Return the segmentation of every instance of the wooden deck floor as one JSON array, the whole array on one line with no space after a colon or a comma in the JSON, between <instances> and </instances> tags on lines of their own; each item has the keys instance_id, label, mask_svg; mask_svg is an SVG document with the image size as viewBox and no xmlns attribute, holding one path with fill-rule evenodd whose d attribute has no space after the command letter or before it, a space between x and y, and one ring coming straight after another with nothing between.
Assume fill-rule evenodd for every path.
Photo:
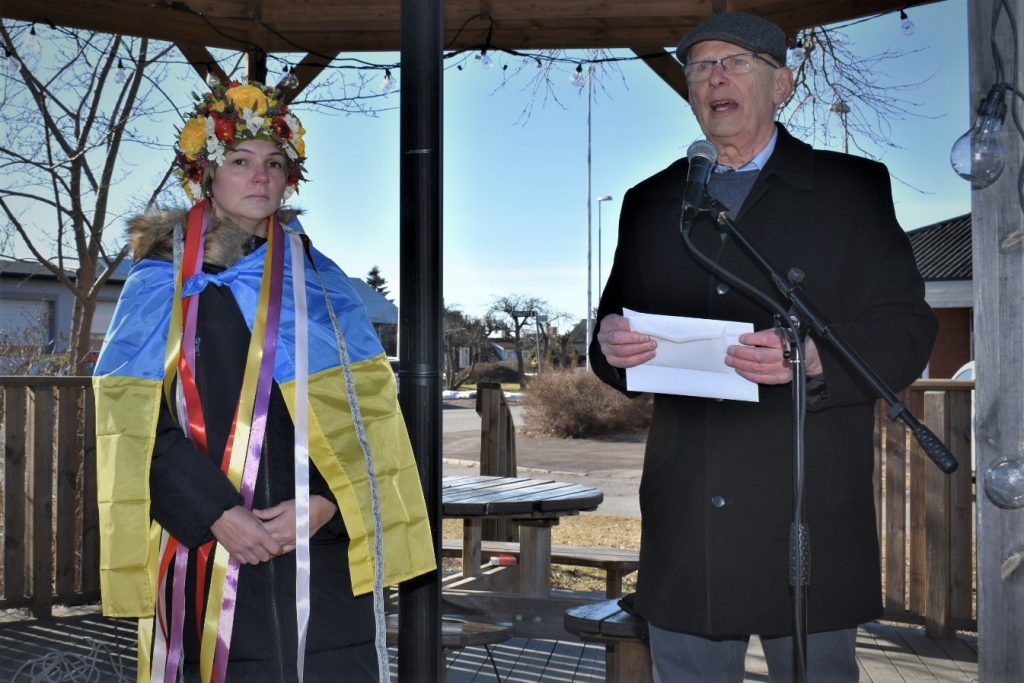
<instances>
[{"instance_id":1,"label":"wooden deck floor","mask_svg":"<svg viewBox=\"0 0 1024 683\"><path fill-rule=\"evenodd\" d=\"M130 621L103 619L95 606L62 611L53 620L37 621L16 614L0 616L0 682L23 683L33 680L32 675L49 667L52 680L110 683L135 680L135 633ZM968 637L942 641L927 639L921 630L874 623L859 629L857 649L863 683L896 683L926 681L977 683L977 639ZM493 663L484 647L467 648L448 656L447 682L460 683L495 681L495 667L503 680L512 683L568 683L598 682L604 680L604 649L596 645L557 641L515 639L490 647ZM763 656L755 638L748 652L746 682L764 682L769 680ZM79 676L59 678L53 675L62 667L78 666ZM392 661L392 671L397 675L397 665Z\"/></svg>"}]
</instances>

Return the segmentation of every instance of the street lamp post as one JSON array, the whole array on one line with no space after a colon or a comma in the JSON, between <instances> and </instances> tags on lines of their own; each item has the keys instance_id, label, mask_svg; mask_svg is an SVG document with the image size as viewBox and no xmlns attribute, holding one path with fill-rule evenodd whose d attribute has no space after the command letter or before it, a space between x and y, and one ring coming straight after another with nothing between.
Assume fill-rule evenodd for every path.
<instances>
[{"instance_id":1,"label":"street lamp post","mask_svg":"<svg viewBox=\"0 0 1024 683\"><path fill-rule=\"evenodd\" d=\"M592 137L592 107L593 65L588 69L587 80L587 189L587 277L586 344L585 351L586 367L589 371L591 367L589 354L593 330L592 285L592 205L591 201L592 195L591 141Z\"/></svg>"},{"instance_id":2,"label":"street lamp post","mask_svg":"<svg viewBox=\"0 0 1024 683\"><path fill-rule=\"evenodd\" d=\"M602 269L602 206L603 202L614 200L611 195L600 195L595 200L598 204L598 234L597 238L598 246L598 273L597 288L599 297L603 290Z\"/></svg>"}]
</instances>

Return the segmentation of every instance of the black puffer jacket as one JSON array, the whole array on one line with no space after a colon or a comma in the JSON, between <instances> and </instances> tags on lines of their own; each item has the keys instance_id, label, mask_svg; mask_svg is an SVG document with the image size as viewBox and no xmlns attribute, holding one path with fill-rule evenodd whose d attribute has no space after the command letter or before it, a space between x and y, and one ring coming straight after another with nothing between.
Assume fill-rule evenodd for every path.
<instances>
[{"instance_id":1,"label":"black puffer jacket","mask_svg":"<svg viewBox=\"0 0 1024 683\"><path fill-rule=\"evenodd\" d=\"M241 503L241 497L220 469L241 387L250 332L230 289L210 284L200 293L196 337L196 380L206 420L210 457L203 454L186 438L165 404L161 412L151 469L151 514L165 529L192 549L212 539L210 528L223 511ZM371 596L353 597L348 569L348 537L339 513L311 538L311 614L306 646L305 681L376 681L377 675ZM247 683L296 680L295 552L261 564L241 566L227 680ZM294 497L293 425L276 381L272 390L262 457L256 483L253 508L266 508ZM195 599L196 552L191 552L188 566L184 636L185 680L198 680L199 640ZM310 493L334 499L324 479L310 462ZM217 273L223 267L207 265L204 270Z\"/></svg>"}]
</instances>

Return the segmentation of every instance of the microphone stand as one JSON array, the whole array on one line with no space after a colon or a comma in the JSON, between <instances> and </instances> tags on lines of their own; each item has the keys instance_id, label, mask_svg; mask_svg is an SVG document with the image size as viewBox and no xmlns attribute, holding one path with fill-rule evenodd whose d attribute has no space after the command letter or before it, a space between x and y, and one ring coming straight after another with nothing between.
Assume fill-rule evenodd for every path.
<instances>
[{"instance_id":1,"label":"microphone stand","mask_svg":"<svg viewBox=\"0 0 1024 683\"><path fill-rule=\"evenodd\" d=\"M705 192L699 205L684 205L680 225L681 234L687 250L704 267L750 296L775 314L775 324L783 335L785 357L790 361L793 375L794 429L794 503L789 542L789 580L793 590L793 650L794 682L806 682L807 645L806 601L810 569L810 548L808 528L804 518L805 460L806 377L801 328L813 331L832 346L849 364L891 406L887 414L891 421L900 420L909 427L924 451L945 474L957 470L958 462L949 450L931 430L919 422L909 409L862 358L836 333L821 318L803 297L800 284L804 275L798 268L791 268L784 279L738 231L728 208ZM693 224L700 215L708 215L720 230L727 234L769 277L774 286L792 306L787 312L778 302L702 254L690 238Z\"/></svg>"}]
</instances>

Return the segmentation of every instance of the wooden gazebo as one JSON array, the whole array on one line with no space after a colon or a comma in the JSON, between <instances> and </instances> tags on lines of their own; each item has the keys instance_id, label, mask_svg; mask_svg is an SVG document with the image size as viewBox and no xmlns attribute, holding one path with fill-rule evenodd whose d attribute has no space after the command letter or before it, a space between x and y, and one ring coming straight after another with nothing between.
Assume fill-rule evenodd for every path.
<instances>
[{"instance_id":1,"label":"wooden gazebo","mask_svg":"<svg viewBox=\"0 0 1024 683\"><path fill-rule=\"evenodd\" d=\"M742 10L768 17L793 35L801 28L899 10L918 3L906 0L703 0L551 0L543 3L514 0L63 0L9 0L0 5L0 14L7 18L167 40L174 43L204 76L209 69L224 78L208 48L230 48L249 54L249 74L256 79L264 74L267 53L306 53L294 71L302 88L312 82L332 56L353 51L401 51L403 76L401 107L401 395L432 514L437 518L440 492L441 151L442 57L444 51L464 49L619 48L633 50L684 98L687 90L680 70L666 52L687 30L717 11ZM1024 225L1016 184L1022 148L1019 139L1007 140L1008 165L999 182L974 194L975 322L977 368L978 586L981 679L988 681L1024 681L1024 568L1002 579L999 565L1024 544L1024 511L997 509L981 492L985 469L1001 456L1018 454L1024 441L1024 329L1022 283L1024 276ZM402 680L432 680L441 665L439 641L439 583L434 576L403 587L400 663ZM994 72L990 34L997 2L968 0L972 79L970 101L977 102L991 84ZM1015 55L1004 15L997 40L1004 55ZM1024 0L1005 3L1019 19L1024 16ZM1010 63L1007 72L1021 72L1021 64Z\"/></svg>"}]
</instances>

